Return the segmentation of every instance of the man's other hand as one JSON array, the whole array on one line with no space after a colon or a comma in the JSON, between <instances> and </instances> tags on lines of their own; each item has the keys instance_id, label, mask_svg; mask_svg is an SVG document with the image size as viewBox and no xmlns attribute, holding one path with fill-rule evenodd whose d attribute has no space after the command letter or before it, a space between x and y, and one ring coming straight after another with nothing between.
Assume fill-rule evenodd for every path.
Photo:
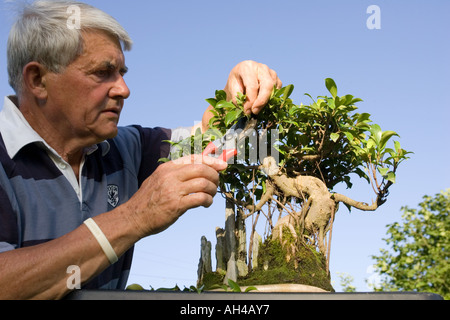
<instances>
[{"instance_id":1,"label":"man's other hand","mask_svg":"<svg viewBox=\"0 0 450 320\"><path fill-rule=\"evenodd\" d=\"M225 90L227 94L227 99L235 101L238 92L245 94L247 96L247 100L243 107L246 114L258 114L267 103L269 100L275 85L279 90L282 86L282 82L278 77L276 72L272 70L266 65L252 61L245 61L240 63L231 71Z\"/></svg>"}]
</instances>

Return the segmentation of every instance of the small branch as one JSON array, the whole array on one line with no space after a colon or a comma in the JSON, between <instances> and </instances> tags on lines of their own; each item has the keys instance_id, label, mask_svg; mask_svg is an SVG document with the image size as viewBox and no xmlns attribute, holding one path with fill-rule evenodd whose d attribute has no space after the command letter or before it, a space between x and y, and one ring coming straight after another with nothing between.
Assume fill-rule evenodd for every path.
<instances>
[{"instance_id":1,"label":"small branch","mask_svg":"<svg viewBox=\"0 0 450 320\"><path fill-rule=\"evenodd\" d=\"M304 155L294 154L294 157L298 159L300 162L303 161L316 161L321 159L320 155Z\"/></svg>"},{"instance_id":2,"label":"small branch","mask_svg":"<svg viewBox=\"0 0 450 320\"><path fill-rule=\"evenodd\" d=\"M378 192L374 185L373 171L371 167L370 159L370 155L369 157L369 162L366 163L366 167L368 171L370 183L371 183L371 186L375 194L378 194ZM370 175L370 171L372 170L372 175Z\"/></svg>"},{"instance_id":3,"label":"small branch","mask_svg":"<svg viewBox=\"0 0 450 320\"><path fill-rule=\"evenodd\" d=\"M332 198L337 202L342 202L350 206L363 211L375 211L382 203L380 205L380 201L374 202L371 206L366 203L356 201L346 196L336 193L332 195Z\"/></svg>"},{"instance_id":4,"label":"small branch","mask_svg":"<svg viewBox=\"0 0 450 320\"><path fill-rule=\"evenodd\" d=\"M252 215L256 212L261 211L262 207L270 200L271 200L275 190L271 184L267 184L266 191L261 198L258 204L254 205L249 205L245 206L246 209L250 211L250 213L244 218L247 218Z\"/></svg>"},{"instance_id":5,"label":"small branch","mask_svg":"<svg viewBox=\"0 0 450 320\"><path fill-rule=\"evenodd\" d=\"M378 191L380 190L380 184L378 183L377 174L376 165L374 164L372 164L372 172L374 179L374 181ZM377 194L379 193L377 192L376 192Z\"/></svg>"},{"instance_id":6,"label":"small branch","mask_svg":"<svg viewBox=\"0 0 450 320\"><path fill-rule=\"evenodd\" d=\"M291 217L295 218L296 216L296 212L290 210L277 199L274 198L273 200L285 210L286 210Z\"/></svg>"}]
</instances>

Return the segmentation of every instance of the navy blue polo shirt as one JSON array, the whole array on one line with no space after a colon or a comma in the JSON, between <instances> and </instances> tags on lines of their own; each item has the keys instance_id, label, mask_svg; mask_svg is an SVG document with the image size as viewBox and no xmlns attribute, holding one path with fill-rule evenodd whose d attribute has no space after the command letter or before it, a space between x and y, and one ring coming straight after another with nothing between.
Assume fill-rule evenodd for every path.
<instances>
[{"instance_id":1,"label":"navy blue polo shirt","mask_svg":"<svg viewBox=\"0 0 450 320\"><path fill-rule=\"evenodd\" d=\"M16 106L9 98L5 98L4 108L0 113L0 253L44 243L62 236L76 229L87 219L109 211L124 203L132 197L141 185L157 168L159 158L169 157L170 145L164 141L172 138L172 130L160 128L143 128L139 126L121 127L117 137L86 149L80 172L79 183L69 165L32 129ZM118 262L110 267L84 287L92 289L124 289L126 284L131 265L133 248L120 258Z\"/></svg>"}]
</instances>

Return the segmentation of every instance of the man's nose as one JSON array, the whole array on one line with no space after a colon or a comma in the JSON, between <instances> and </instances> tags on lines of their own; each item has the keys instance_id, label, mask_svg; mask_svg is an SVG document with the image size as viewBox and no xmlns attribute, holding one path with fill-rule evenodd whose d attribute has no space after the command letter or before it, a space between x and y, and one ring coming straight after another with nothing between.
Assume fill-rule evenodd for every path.
<instances>
[{"instance_id":1,"label":"man's nose","mask_svg":"<svg viewBox=\"0 0 450 320\"><path fill-rule=\"evenodd\" d=\"M127 85L123 77L124 76L119 75L117 79L114 83L114 85L111 89L109 93L110 93L111 98L119 99L127 99L130 95L130 90Z\"/></svg>"}]
</instances>

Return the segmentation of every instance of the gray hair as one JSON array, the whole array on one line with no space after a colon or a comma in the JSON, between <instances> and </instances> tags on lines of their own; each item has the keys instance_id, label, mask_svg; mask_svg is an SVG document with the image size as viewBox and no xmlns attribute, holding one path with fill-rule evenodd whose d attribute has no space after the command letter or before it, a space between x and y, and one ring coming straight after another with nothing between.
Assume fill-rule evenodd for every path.
<instances>
[{"instance_id":1,"label":"gray hair","mask_svg":"<svg viewBox=\"0 0 450 320\"><path fill-rule=\"evenodd\" d=\"M83 52L83 43L82 32L90 30L101 30L117 38L121 45L123 50L127 51L131 50L132 42L127 32L114 18L100 10L84 3L66 0L51 1L47 0L38 0L31 4L25 4L11 30L9 36L7 50L9 83L18 95L22 91L23 69L29 62L39 62L50 71L57 73L61 72Z\"/></svg>"}]
</instances>

